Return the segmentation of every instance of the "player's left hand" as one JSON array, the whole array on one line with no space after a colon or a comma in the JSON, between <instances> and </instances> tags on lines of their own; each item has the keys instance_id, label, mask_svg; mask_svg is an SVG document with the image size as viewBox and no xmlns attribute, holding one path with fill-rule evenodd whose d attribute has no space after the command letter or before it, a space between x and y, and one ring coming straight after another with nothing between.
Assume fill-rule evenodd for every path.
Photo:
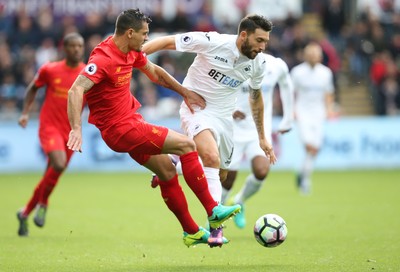
<instances>
[{"instance_id":1,"label":"player's left hand","mask_svg":"<svg viewBox=\"0 0 400 272\"><path fill-rule=\"evenodd\" d=\"M328 111L327 114L327 119L330 120L334 120L340 117L340 113L337 111Z\"/></svg>"},{"instance_id":2,"label":"player's left hand","mask_svg":"<svg viewBox=\"0 0 400 272\"><path fill-rule=\"evenodd\" d=\"M27 124L28 124L29 116L28 114L21 114L20 119L19 117L18 123L22 128L26 128Z\"/></svg>"},{"instance_id":3,"label":"player's left hand","mask_svg":"<svg viewBox=\"0 0 400 272\"><path fill-rule=\"evenodd\" d=\"M82 135L81 130L77 130L79 129L75 130L71 130L69 134L69 138L67 143L67 147L72 150L76 152L82 152L82 148L81 150L82 144Z\"/></svg>"},{"instance_id":4,"label":"player's left hand","mask_svg":"<svg viewBox=\"0 0 400 272\"><path fill-rule=\"evenodd\" d=\"M273 149L272 145L267 142L268 141L263 141L260 145L263 150L268 158L269 158L271 164L275 164L275 163L277 160L276 156Z\"/></svg>"},{"instance_id":5,"label":"player's left hand","mask_svg":"<svg viewBox=\"0 0 400 272\"><path fill-rule=\"evenodd\" d=\"M290 130L291 132L291 128L287 128L285 129L279 129L278 132L280 134L284 134L289 132Z\"/></svg>"},{"instance_id":6,"label":"player's left hand","mask_svg":"<svg viewBox=\"0 0 400 272\"><path fill-rule=\"evenodd\" d=\"M200 108L200 109L204 109L206 105L206 102L204 98L200 95L192 91L188 91L187 94L187 95L184 99L185 102L192 114L193 113L195 112L193 106L196 106Z\"/></svg>"}]
</instances>

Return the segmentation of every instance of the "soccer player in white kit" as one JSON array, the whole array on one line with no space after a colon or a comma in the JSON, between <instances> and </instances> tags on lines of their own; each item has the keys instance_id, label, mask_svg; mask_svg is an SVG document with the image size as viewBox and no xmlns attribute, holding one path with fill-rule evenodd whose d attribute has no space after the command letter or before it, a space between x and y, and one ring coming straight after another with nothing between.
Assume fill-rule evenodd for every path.
<instances>
[{"instance_id":1,"label":"soccer player in white kit","mask_svg":"<svg viewBox=\"0 0 400 272\"><path fill-rule=\"evenodd\" d=\"M295 116L297 123L301 140L305 147L306 155L297 179L298 186L301 193L306 195L311 193L311 177L313 170L314 161L320 149L323 139L323 127L325 119L334 115L334 99L333 95L334 91L333 76L332 71L326 66L321 63L322 57L322 48L316 43L310 43L304 49L304 62L294 67L291 71L291 76L294 84L295 102Z\"/></svg>"},{"instance_id":2,"label":"soccer player in white kit","mask_svg":"<svg viewBox=\"0 0 400 272\"><path fill-rule=\"evenodd\" d=\"M181 124L183 131L194 139L200 157L202 161L210 192L216 201L221 202L222 188L221 184L226 178L233 151L233 122L232 113L235 108L236 100L242 83L248 80L250 85L248 100L251 106L253 118L257 128L259 144L271 163L275 163L276 159L272 146L265 134L263 116L264 109L261 86L264 74L264 64L265 60L263 54L258 54L265 50L273 24L261 15L249 15L242 19L239 25L237 35L220 34L215 32L192 32L156 38L143 46L143 51L148 54L165 49L196 53L197 55L189 69L182 85L202 96L206 102L205 110L197 109L193 115L183 102L180 109ZM222 229L211 229L211 234L208 242L210 246L222 246L223 242Z\"/></svg>"},{"instance_id":3,"label":"soccer player in white kit","mask_svg":"<svg viewBox=\"0 0 400 272\"><path fill-rule=\"evenodd\" d=\"M263 151L258 144L258 133L253 121L251 123L251 110L247 101L248 93L248 85L244 83L236 104L236 109L233 114L234 122L234 151L232 156L232 160L227 178L222 184L222 202L229 204L240 204L242 208L240 213L235 216L234 221L237 227L244 228L246 224L244 202L259 191L270 170L270 164L268 159ZM265 75L262 83L262 87L264 102L264 113L265 133L270 143L272 143L272 121L273 95L275 87L278 83L283 109L283 117L278 127L277 133L286 133L292 128L293 116L293 85L290 77L288 65L280 58L277 58L269 54L264 53L265 61ZM248 175L242 187L237 194L228 200L229 194L236 179L237 173L244 156L251 162L252 173Z\"/></svg>"}]
</instances>

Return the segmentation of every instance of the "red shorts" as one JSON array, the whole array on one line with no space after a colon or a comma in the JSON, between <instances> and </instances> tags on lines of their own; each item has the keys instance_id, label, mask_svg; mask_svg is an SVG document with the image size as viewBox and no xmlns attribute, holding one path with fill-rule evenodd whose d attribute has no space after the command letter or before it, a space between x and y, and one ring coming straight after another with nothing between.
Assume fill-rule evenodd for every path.
<instances>
[{"instance_id":1,"label":"red shorts","mask_svg":"<svg viewBox=\"0 0 400 272\"><path fill-rule=\"evenodd\" d=\"M120 124L113 126L101 131L102 137L103 139L110 148L116 152L127 153L137 162L142 165L147 162L151 155L157 155L161 154L164 143L168 133L168 128L151 124L145 121L140 114L136 113L135 116L136 118Z\"/></svg>"},{"instance_id":2,"label":"red shorts","mask_svg":"<svg viewBox=\"0 0 400 272\"><path fill-rule=\"evenodd\" d=\"M63 133L58 129L52 126L41 126L39 130L39 137L41 146L45 153L47 154L52 151L68 151L67 147L67 143L68 135L63 135Z\"/></svg>"}]
</instances>

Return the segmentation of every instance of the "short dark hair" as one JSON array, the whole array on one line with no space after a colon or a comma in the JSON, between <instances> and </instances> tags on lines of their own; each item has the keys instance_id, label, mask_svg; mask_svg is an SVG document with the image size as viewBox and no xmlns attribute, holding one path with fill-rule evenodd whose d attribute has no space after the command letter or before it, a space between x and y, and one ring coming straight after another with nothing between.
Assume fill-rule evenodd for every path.
<instances>
[{"instance_id":1,"label":"short dark hair","mask_svg":"<svg viewBox=\"0 0 400 272\"><path fill-rule=\"evenodd\" d=\"M241 20L238 29L238 34L243 31L245 31L248 33L254 33L256 29L260 28L264 30L265 31L269 32L272 30L273 26L272 22L265 18L264 16L254 14L252 15L248 15Z\"/></svg>"},{"instance_id":2,"label":"short dark hair","mask_svg":"<svg viewBox=\"0 0 400 272\"><path fill-rule=\"evenodd\" d=\"M63 41L63 46L66 47L69 43L70 42L73 40L78 39L82 39L82 41L84 40L82 36L79 33L75 32L71 32L73 33L69 33L64 36Z\"/></svg>"},{"instance_id":3,"label":"short dark hair","mask_svg":"<svg viewBox=\"0 0 400 272\"><path fill-rule=\"evenodd\" d=\"M117 18L115 28L115 33L118 35L122 35L127 30L130 28L134 29L136 31L140 30L143 26L143 22L150 23L152 20L148 16L144 14L138 9L129 9L120 13L120 14Z\"/></svg>"}]
</instances>

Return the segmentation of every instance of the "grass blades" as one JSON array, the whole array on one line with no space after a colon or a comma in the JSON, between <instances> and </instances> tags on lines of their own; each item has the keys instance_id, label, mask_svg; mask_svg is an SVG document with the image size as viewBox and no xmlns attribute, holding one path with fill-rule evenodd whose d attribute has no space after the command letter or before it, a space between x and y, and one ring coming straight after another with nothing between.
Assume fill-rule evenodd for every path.
<instances>
[{"instance_id":1,"label":"grass blades","mask_svg":"<svg viewBox=\"0 0 400 272\"><path fill-rule=\"evenodd\" d=\"M371 171L316 172L313 176L313 195L306 197L300 196L296 190L294 173L284 172L272 172L260 192L246 203L247 226L242 230L236 228L232 220L228 221L224 233L232 242L220 248L209 248L203 245L187 249L182 242L182 230L177 220L164 204L158 189L150 189L150 173L65 173L50 199L45 228L39 229L33 223L33 213L29 219L29 237L17 237L16 211L27 202L42 174L20 174L0 175L0 271L86 271L208 271L347 271L400 271L400 265L400 207L400 170ZM284 218L288 227L288 239L276 248L264 248L255 241L252 231L253 225L257 218L266 213L276 213ZM190 210L198 223L203 226L206 221L206 214L193 194L181 178L182 186L187 196ZM233 191L238 190L248 172L241 172Z\"/></svg>"}]
</instances>

